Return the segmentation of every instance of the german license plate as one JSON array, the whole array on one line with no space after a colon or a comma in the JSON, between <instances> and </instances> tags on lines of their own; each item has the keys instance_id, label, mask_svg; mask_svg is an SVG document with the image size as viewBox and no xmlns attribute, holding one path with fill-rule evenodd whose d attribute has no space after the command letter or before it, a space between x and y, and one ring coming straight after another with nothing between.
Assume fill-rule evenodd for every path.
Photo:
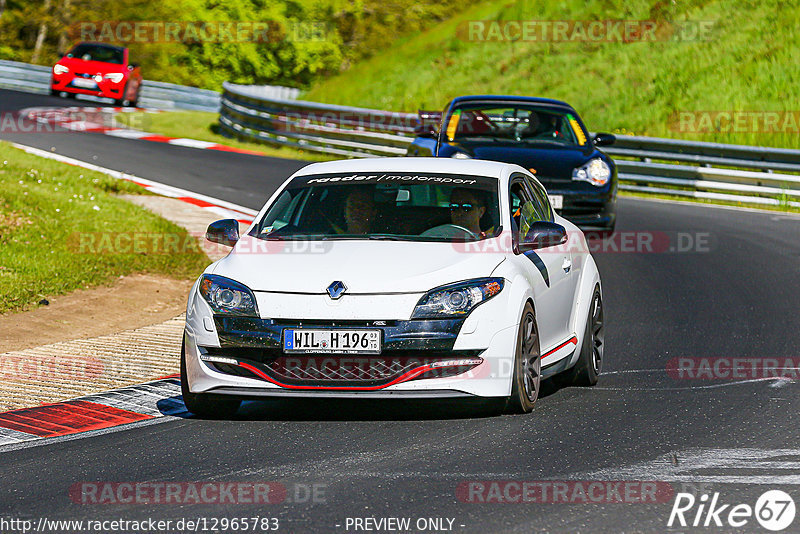
<instances>
[{"instance_id":1,"label":"german license plate","mask_svg":"<svg viewBox=\"0 0 800 534\"><path fill-rule=\"evenodd\" d=\"M366 330L350 329L283 329L283 352L288 353L331 353L354 354L380 354L381 350L380 339L381 330L371 329Z\"/></svg>"},{"instance_id":2,"label":"german license plate","mask_svg":"<svg viewBox=\"0 0 800 534\"><path fill-rule=\"evenodd\" d=\"M73 78L72 84L77 87L88 89L95 89L98 87L96 82L94 80L81 78Z\"/></svg>"},{"instance_id":3,"label":"german license plate","mask_svg":"<svg viewBox=\"0 0 800 534\"><path fill-rule=\"evenodd\" d=\"M548 195L549 200L553 209L562 209L563 207L563 196L561 195Z\"/></svg>"}]
</instances>

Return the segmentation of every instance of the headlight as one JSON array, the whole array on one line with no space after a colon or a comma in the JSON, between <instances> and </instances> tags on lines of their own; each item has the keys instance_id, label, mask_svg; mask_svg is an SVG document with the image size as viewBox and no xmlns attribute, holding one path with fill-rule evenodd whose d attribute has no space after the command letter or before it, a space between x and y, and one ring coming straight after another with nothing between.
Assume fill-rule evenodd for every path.
<instances>
[{"instance_id":1,"label":"headlight","mask_svg":"<svg viewBox=\"0 0 800 534\"><path fill-rule=\"evenodd\" d=\"M611 176L611 170L607 163L600 158L594 158L582 167L574 169L572 176L572 180L586 181L598 187L607 184Z\"/></svg>"},{"instance_id":2,"label":"headlight","mask_svg":"<svg viewBox=\"0 0 800 534\"><path fill-rule=\"evenodd\" d=\"M109 73L104 75L104 77L114 83L118 83L122 81L124 74L122 73Z\"/></svg>"},{"instance_id":3,"label":"headlight","mask_svg":"<svg viewBox=\"0 0 800 534\"><path fill-rule=\"evenodd\" d=\"M199 292L209 304L214 312L229 315L252 316L258 316L256 301L252 291L244 285L224 277L213 275L203 275L199 285Z\"/></svg>"},{"instance_id":4,"label":"headlight","mask_svg":"<svg viewBox=\"0 0 800 534\"><path fill-rule=\"evenodd\" d=\"M458 159L471 159L473 158L469 155L463 152L454 152L451 156L451 158Z\"/></svg>"},{"instance_id":5,"label":"headlight","mask_svg":"<svg viewBox=\"0 0 800 534\"><path fill-rule=\"evenodd\" d=\"M418 303L412 315L412 319L429 318L453 318L466 316L477 306L499 293L504 285L504 278L483 278L436 288L428 292Z\"/></svg>"},{"instance_id":6,"label":"headlight","mask_svg":"<svg viewBox=\"0 0 800 534\"><path fill-rule=\"evenodd\" d=\"M54 74L59 75L69 72L68 68L62 65L57 63L53 68L53 70Z\"/></svg>"}]
</instances>

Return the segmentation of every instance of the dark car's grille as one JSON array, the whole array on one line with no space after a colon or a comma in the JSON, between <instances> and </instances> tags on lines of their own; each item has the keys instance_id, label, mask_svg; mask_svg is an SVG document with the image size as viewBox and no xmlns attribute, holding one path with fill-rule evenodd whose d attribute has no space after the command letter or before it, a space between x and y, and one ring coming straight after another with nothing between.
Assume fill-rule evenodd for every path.
<instances>
[{"instance_id":1,"label":"dark car's grille","mask_svg":"<svg viewBox=\"0 0 800 534\"><path fill-rule=\"evenodd\" d=\"M317 354L285 355L276 350L264 349L221 349L209 348L204 350L211 356L215 355L235 359L259 372L254 372L240 365L218 362L211 362L218 371L238 376L265 379L261 374L280 384L291 386L324 387L359 387L382 386L407 377L408 373L423 366L449 361L472 359L472 363L454 366L438 367L413 376L413 378L439 378L453 376L464 373L480 363L478 356L481 351L390 351L380 355L349 355Z\"/></svg>"}]
</instances>

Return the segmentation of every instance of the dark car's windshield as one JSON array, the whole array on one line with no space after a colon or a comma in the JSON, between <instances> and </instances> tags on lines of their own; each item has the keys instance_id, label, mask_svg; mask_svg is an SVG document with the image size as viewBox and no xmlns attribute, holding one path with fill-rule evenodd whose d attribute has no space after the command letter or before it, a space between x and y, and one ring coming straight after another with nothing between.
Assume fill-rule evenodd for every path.
<instances>
[{"instance_id":1,"label":"dark car's windshield","mask_svg":"<svg viewBox=\"0 0 800 534\"><path fill-rule=\"evenodd\" d=\"M98 44L86 43L82 43L77 45L68 53L66 57L82 59L88 61L96 61L117 64L123 64L124 58L123 49L115 47Z\"/></svg>"},{"instance_id":2,"label":"dark car's windshield","mask_svg":"<svg viewBox=\"0 0 800 534\"><path fill-rule=\"evenodd\" d=\"M455 109L450 115L445 129L445 133L449 141L466 142L499 142L521 144L544 144L556 146L573 146L586 144L586 134L574 114L561 109L521 103L511 103L502 105L492 104L466 104Z\"/></svg>"},{"instance_id":3,"label":"dark car's windshield","mask_svg":"<svg viewBox=\"0 0 800 534\"><path fill-rule=\"evenodd\" d=\"M497 178L459 175L375 172L314 175L297 177L278 197L251 233L255 237L266 239L378 239L412 241L471 241L485 239L500 234Z\"/></svg>"}]
</instances>

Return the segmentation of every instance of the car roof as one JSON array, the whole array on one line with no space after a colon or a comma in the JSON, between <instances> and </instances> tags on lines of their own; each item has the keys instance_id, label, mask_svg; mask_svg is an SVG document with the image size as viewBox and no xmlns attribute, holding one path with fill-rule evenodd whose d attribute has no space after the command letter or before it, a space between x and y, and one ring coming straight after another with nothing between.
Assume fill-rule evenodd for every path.
<instances>
[{"instance_id":1,"label":"car roof","mask_svg":"<svg viewBox=\"0 0 800 534\"><path fill-rule=\"evenodd\" d=\"M299 170L292 176L303 176L317 174L348 172L418 172L448 174L456 174L491 177L502 179L514 172L525 171L522 167L515 164L487 160L420 157L388 157L386 158L368 158L314 163Z\"/></svg>"},{"instance_id":2,"label":"car roof","mask_svg":"<svg viewBox=\"0 0 800 534\"><path fill-rule=\"evenodd\" d=\"M574 108L565 102L553 99L537 97L506 95L471 95L454 98L451 105L473 102L515 102L545 105L560 107L575 112Z\"/></svg>"}]
</instances>

